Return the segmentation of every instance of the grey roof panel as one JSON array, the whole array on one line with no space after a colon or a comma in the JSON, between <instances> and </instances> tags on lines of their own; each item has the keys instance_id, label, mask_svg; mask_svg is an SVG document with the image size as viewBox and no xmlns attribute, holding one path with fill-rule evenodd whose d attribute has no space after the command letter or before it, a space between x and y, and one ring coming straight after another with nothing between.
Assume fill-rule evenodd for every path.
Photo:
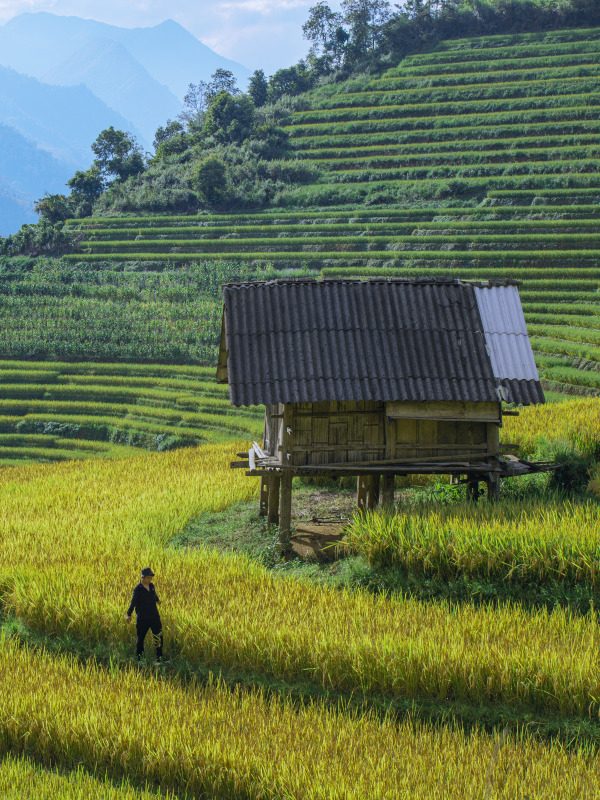
<instances>
[{"instance_id":1,"label":"grey roof panel","mask_svg":"<svg viewBox=\"0 0 600 800\"><path fill-rule=\"evenodd\" d=\"M499 379L528 380L539 380L538 374L530 342L527 336L521 334L503 333L492 333L486 332L485 336L489 351L494 375Z\"/></svg>"},{"instance_id":2,"label":"grey roof panel","mask_svg":"<svg viewBox=\"0 0 600 800\"><path fill-rule=\"evenodd\" d=\"M317 402L323 400L497 401L498 382L482 328L480 306L473 285L454 280L326 281L302 280L229 285L224 288L228 359L227 370L232 402L237 405L284 402ZM501 376L518 380L530 376L527 369ZM506 294L509 312L516 315L513 296ZM501 351L496 361L501 364L507 357ZM527 356L524 350L517 360ZM490 312L486 318L496 319Z\"/></svg>"},{"instance_id":3,"label":"grey roof panel","mask_svg":"<svg viewBox=\"0 0 600 800\"><path fill-rule=\"evenodd\" d=\"M480 313L486 340L495 376L500 379L531 380L539 380L517 287L513 286L491 286L487 288L478 287L474 289Z\"/></svg>"},{"instance_id":4,"label":"grey roof panel","mask_svg":"<svg viewBox=\"0 0 600 800\"><path fill-rule=\"evenodd\" d=\"M517 285L498 286L492 285L488 287L475 286L475 294L485 330L494 333L509 333L527 335L526 324Z\"/></svg>"},{"instance_id":5,"label":"grey roof panel","mask_svg":"<svg viewBox=\"0 0 600 800\"><path fill-rule=\"evenodd\" d=\"M513 380L505 379L500 382L499 391L501 398L506 402L517 403L525 405L536 404L541 404L545 402L544 394L540 382L531 380Z\"/></svg>"},{"instance_id":6,"label":"grey roof panel","mask_svg":"<svg viewBox=\"0 0 600 800\"><path fill-rule=\"evenodd\" d=\"M479 286L474 289L493 372L498 382L499 396L505 401L525 404L544 403L544 398L519 296L517 287L512 285L504 286L493 286Z\"/></svg>"}]
</instances>

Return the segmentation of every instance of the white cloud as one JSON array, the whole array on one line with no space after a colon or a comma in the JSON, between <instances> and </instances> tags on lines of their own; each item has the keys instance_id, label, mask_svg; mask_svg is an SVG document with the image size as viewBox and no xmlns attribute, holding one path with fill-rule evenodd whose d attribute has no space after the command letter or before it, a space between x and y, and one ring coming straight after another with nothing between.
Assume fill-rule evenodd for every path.
<instances>
[{"instance_id":1,"label":"white cloud","mask_svg":"<svg viewBox=\"0 0 600 800\"><path fill-rule=\"evenodd\" d=\"M265 16L276 14L292 9L303 8L308 8L312 4L311 0L229 0L219 4L219 8L225 11L239 11L255 13Z\"/></svg>"}]
</instances>

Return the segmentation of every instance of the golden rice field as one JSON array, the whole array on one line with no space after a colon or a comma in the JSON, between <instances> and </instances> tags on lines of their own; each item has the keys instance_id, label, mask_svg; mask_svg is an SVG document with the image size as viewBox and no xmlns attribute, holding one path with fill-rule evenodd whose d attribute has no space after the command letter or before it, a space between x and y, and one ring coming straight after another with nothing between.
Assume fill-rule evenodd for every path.
<instances>
[{"instance_id":1,"label":"golden rice field","mask_svg":"<svg viewBox=\"0 0 600 800\"><path fill-rule=\"evenodd\" d=\"M29 758L15 757L10 755L0 760L0 796L5 800L23 800L30 797L39 800L104 800L177 800L176 794L170 792L160 793L156 791L140 789L125 781L112 782L107 778L102 779L96 778L79 766L64 775L56 769L44 769Z\"/></svg>"},{"instance_id":2,"label":"golden rice field","mask_svg":"<svg viewBox=\"0 0 600 800\"><path fill-rule=\"evenodd\" d=\"M480 504L475 508L471 505L432 506L420 509L418 514L408 511L393 514L375 511L366 512L355 518L346 536L347 545L351 550L364 556L374 565L400 567L414 573L449 578L459 574L492 577L507 581L564 581L590 584L595 587L600 583L600 507L596 501L584 502L548 502L536 501L504 502L499 505Z\"/></svg>"},{"instance_id":3,"label":"golden rice field","mask_svg":"<svg viewBox=\"0 0 600 800\"><path fill-rule=\"evenodd\" d=\"M278 576L244 557L203 549L180 550L168 544L195 516L254 497L258 484L228 466L241 442L140 455L112 462L103 460L7 467L0 470L0 600L4 612L38 633L112 651L115 661L109 670L31 649L7 638L0 641L3 701L0 705L0 753L33 757L37 765L8 759L0 770L0 788L10 774L54 796L85 797L86 781L104 781L106 771L118 781L99 797L152 797L152 786L171 791L178 798L203 795L213 798L516 798L594 798L600 776L598 750L569 750L522 735L517 739L406 720L361 716L345 707L328 709L321 701L302 707L215 680L206 685L184 685L166 674L156 678L123 665L123 656L133 650L133 632L122 620L140 565L150 563L156 571L168 652L192 668L279 681L367 697L510 707L537 720L559 715L597 725L600 711L600 629L595 615L577 616L564 609L531 611L515 604L483 607L377 596ZM518 544L513 560L532 575L561 567L585 581L597 580L597 565L590 558L599 532L597 505L556 505L543 514L541 508L522 509L504 508L497 528L482 506L467 526L454 569L464 569L471 559L492 563ZM422 534L421 551L440 559L443 544ZM92 773L54 774L53 766L69 771L81 766ZM583 531L578 552L573 531ZM526 426L528 411L514 422ZM133 787L118 783L125 776Z\"/></svg>"},{"instance_id":4,"label":"golden rice field","mask_svg":"<svg viewBox=\"0 0 600 800\"><path fill-rule=\"evenodd\" d=\"M66 633L92 643L107 643L122 650L132 634L121 622L131 584L142 562L153 563L167 601L163 615L171 649L188 662L242 672L256 672L284 680L309 680L324 688L382 694L392 697L424 697L479 702L493 700L546 711L596 717L600 706L600 632L593 616L572 618L566 610L527 612L519 607L479 608L385 598L281 579L242 556L225 557L215 551L170 549L164 545L195 515L252 495L257 483L227 469L233 447L221 446L148 455L115 462L78 462L53 467L11 468L0 473L0 586L4 608L33 628L53 636ZM99 580L102 591L88 591Z\"/></svg>"},{"instance_id":5,"label":"golden rice field","mask_svg":"<svg viewBox=\"0 0 600 800\"><path fill-rule=\"evenodd\" d=\"M528 454L534 453L539 443L543 441L550 441L563 443L572 447L584 455L600 457L600 398L578 398L562 402L528 407L522 410L517 417L503 417L502 441L513 442L519 445L521 452Z\"/></svg>"},{"instance_id":6,"label":"golden rice field","mask_svg":"<svg viewBox=\"0 0 600 800\"><path fill-rule=\"evenodd\" d=\"M597 787L598 756L588 750L568 752L558 745L539 744L525 737L517 740L475 732L469 735L451 727L437 729L409 720L399 723L327 708L318 702L299 708L256 691L232 690L218 681L206 686L179 686L176 682L140 675L130 668L112 673L93 666L82 666L65 657L52 657L4 642L0 647L0 664L5 694L0 711L0 735L3 747L17 753L34 753L45 760L103 770L124 770L132 781L152 782L164 789L186 789L193 797L228 798L346 798L355 800L393 798L515 798L526 785L528 798L573 798L592 798Z\"/></svg>"}]
</instances>

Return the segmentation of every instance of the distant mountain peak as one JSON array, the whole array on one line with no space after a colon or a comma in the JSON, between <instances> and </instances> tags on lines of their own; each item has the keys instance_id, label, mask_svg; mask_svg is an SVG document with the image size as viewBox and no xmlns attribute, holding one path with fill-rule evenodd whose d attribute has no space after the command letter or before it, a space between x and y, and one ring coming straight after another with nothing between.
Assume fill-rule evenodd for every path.
<instances>
[{"instance_id":1,"label":"distant mountain peak","mask_svg":"<svg viewBox=\"0 0 600 800\"><path fill-rule=\"evenodd\" d=\"M114 40L124 47L140 64L154 80L166 87L181 101L189 83L207 79L219 67L231 70L243 86L250 75L250 70L238 63L218 54L177 21L169 18L154 26L126 28L76 16L64 16L45 11L21 13L0 28L0 64L40 79L51 74L80 49L83 42L100 37ZM122 114L126 109L117 108ZM73 75L72 80L76 82L77 76Z\"/></svg>"},{"instance_id":2,"label":"distant mountain peak","mask_svg":"<svg viewBox=\"0 0 600 800\"><path fill-rule=\"evenodd\" d=\"M153 27L125 28L75 16L63 16L41 11L22 13L0 27L0 123L8 124L31 142L58 157L68 171L89 166L91 158L90 146L102 129L111 125L133 133L144 147L149 147L157 127L178 115L188 84L209 79L217 68L230 69L243 87L250 73L246 68L217 54L174 19L167 19ZM8 210L14 219L14 200L25 181L25 173L21 172L10 180L11 205ZM30 199L41 196L50 184L42 180L41 159L33 159L40 174L39 190L30 186L24 194ZM8 183L6 176L2 182L6 196Z\"/></svg>"}]
</instances>

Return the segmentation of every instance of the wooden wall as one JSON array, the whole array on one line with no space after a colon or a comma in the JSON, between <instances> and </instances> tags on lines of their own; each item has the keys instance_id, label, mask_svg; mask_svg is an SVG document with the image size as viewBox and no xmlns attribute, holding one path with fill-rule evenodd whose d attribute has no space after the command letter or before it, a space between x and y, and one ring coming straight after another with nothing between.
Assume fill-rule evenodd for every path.
<instances>
[{"instance_id":1,"label":"wooden wall","mask_svg":"<svg viewBox=\"0 0 600 800\"><path fill-rule=\"evenodd\" d=\"M501 419L500 403L435 402L427 403L407 403L393 402L386 404L386 458L396 459L433 458L453 457L467 455L471 458L478 458L499 452L498 430Z\"/></svg>"},{"instance_id":2,"label":"wooden wall","mask_svg":"<svg viewBox=\"0 0 600 800\"><path fill-rule=\"evenodd\" d=\"M480 459L488 455L497 454L499 446L500 405L492 403L442 403L420 404L361 402L331 402L268 406L265 426L265 449L272 455L281 455L281 463L292 466L335 464L372 461L434 458L438 460L459 456Z\"/></svg>"},{"instance_id":3,"label":"wooden wall","mask_svg":"<svg viewBox=\"0 0 600 800\"><path fill-rule=\"evenodd\" d=\"M288 441L288 449L291 453L291 462L295 465L313 465L378 460L385 458L385 441L384 404L372 402L333 402L297 404L291 407L289 426L293 429Z\"/></svg>"}]
</instances>

